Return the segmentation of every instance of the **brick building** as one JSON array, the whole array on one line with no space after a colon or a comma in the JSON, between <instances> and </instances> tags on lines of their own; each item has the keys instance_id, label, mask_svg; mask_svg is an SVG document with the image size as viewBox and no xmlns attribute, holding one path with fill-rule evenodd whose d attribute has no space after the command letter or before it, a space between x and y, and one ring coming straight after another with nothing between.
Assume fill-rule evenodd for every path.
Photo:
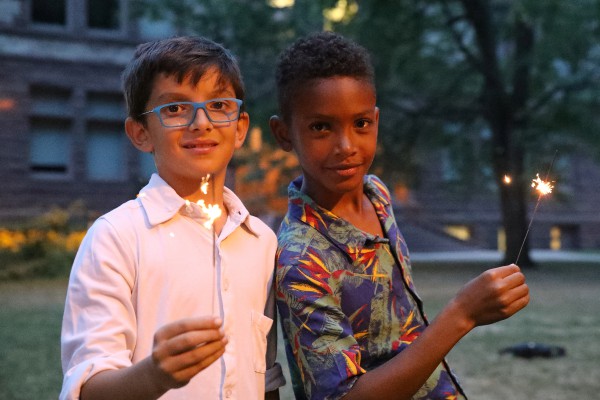
<instances>
[{"instance_id":1,"label":"brick building","mask_svg":"<svg viewBox=\"0 0 600 400\"><path fill-rule=\"evenodd\" d=\"M127 0L0 0L2 11L0 15L0 138L2 145L0 149L2 190L0 194L0 218L17 217L36 214L53 205L65 207L75 199L82 199L90 209L108 210L135 194L154 168L150 157L134 150L123 133L124 103L120 88L120 74L136 45L145 38L142 24L130 22Z\"/></svg>"},{"instance_id":2,"label":"brick building","mask_svg":"<svg viewBox=\"0 0 600 400\"><path fill-rule=\"evenodd\" d=\"M104 212L133 197L154 169L151 157L134 149L125 136L123 127L124 107L120 85L120 74L137 44L145 40L174 33L167 24L149 24L142 20L131 18L130 0L0 0L0 155L0 220L36 215L54 206L67 207L75 200L82 200L89 210ZM443 190L446 166L442 154L429 157L437 162L426 163L422 187L399 196L398 214L413 251L464 247L499 248L502 242L497 196L450 192ZM600 168L590 154L562 158L560 195L543 202L529 236L533 248L600 248L600 215L597 210L600 199ZM249 191L240 186L240 194Z\"/></svg>"}]
</instances>

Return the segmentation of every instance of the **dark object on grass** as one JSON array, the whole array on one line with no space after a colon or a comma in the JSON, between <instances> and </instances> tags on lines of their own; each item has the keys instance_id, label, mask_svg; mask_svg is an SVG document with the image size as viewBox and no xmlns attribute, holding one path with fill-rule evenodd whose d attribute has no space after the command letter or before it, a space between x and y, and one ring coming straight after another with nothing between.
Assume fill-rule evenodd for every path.
<instances>
[{"instance_id":1,"label":"dark object on grass","mask_svg":"<svg viewBox=\"0 0 600 400\"><path fill-rule=\"evenodd\" d=\"M515 356L528 359L537 357L548 358L560 357L566 355L566 351L563 347L533 342L527 342L504 348L498 352L501 354L512 354Z\"/></svg>"}]
</instances>

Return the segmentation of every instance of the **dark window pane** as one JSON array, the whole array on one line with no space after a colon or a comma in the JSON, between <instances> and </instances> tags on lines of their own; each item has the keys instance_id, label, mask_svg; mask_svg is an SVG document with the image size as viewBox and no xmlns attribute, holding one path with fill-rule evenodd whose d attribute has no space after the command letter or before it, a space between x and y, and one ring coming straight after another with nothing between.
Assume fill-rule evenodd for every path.
<instances>
[{"instance_id":1,"label":"dark window pane","mask_svg":"<svg viewBox=\"0 0 600 400\"><path fill-rule=\"evenodd\" d=\"M118 29L120 20L120 7L119 0L88 0L88 25L90 28L111 29Z\"/></svg>"},{"instance_id":2,"label":"dark window pane","mask_svg":"<svg viewBox=\"0 0 600 400\"><path fill-rule=\"evenodd\" d=\"M32 21L35 22L52 24L65 25L66 23L66 0L32 0L31 6L32 16Z\"/></svg>"},{"instance_id":3,"label":"dark window pane","mask_svg":"<svg viewBox=\"0 0 600 400\"><path fill-rule=\"evenodd\" d=\"M31 140L30 145L29 164L31 172L40 172L66 175L69 167L72 142L70 121L48 118L32 118L30 121L31 132L30 133Z\"/></svg>"}]
</instances>

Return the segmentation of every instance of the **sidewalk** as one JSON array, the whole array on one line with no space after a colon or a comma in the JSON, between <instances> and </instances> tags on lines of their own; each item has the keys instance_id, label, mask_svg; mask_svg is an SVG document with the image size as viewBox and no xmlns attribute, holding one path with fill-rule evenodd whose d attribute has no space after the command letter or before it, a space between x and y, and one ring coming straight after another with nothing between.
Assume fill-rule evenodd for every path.
<instances>
[{"instance_id":1,"label":"sidewalk","mask_svg":"<svg viewBox=\"0 0 600 400\"><path fill-rule=\"evenodd\" d=\"M472 261L495 262L500 262L504 256L503 252L492 250L474 250L472 251L454 251L432 252L422 252L410 253L410 257L412 261ZM543 262L544 261L569 261L592 262L598 262L600 265L600 252L565 251L543 250L534 250L530 251L531 258L535 261Z\"/></svg>"}]
</instances>

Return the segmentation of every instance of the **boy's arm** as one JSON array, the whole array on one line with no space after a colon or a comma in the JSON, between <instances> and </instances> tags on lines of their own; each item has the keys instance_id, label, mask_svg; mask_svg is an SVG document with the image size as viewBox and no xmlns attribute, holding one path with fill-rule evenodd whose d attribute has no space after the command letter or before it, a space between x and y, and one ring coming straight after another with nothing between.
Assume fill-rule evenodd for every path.
<instances>
[{"instance_id":1,"label":"boy's arm","mask_svg":"<svg viewBox=\"0 0 600 400\"><path fill-rule=\"evenodd\" d=\"M218 359L224 352L227 341L222 330L220 319L212 317L188 318L162 327L155 335L154 344L152 355L140 362L123 369L107 370L98 373L91 377L83 386L81 392L81 400L96 400L100 399L115 400L146 400L157 399L170 389L184 386L198 373Z\"/></svg>"},{"instance_id":2,"label":"boy's arm","mask_svg":"<svg viewBox=\"0 0 600 400\"><path fill-rule=\"evenodd\" d=\"M526 306L529 301L529 293L524 276L515 264L488 270L465 285L457 295L446 306L435 319L415 341L403 351L381 366L362 375L344 398L348 400L357 399L410 399L419 389L443 359L460 339L475 327L492 323L508 318Z\"/></svg>"}]
</instances>

